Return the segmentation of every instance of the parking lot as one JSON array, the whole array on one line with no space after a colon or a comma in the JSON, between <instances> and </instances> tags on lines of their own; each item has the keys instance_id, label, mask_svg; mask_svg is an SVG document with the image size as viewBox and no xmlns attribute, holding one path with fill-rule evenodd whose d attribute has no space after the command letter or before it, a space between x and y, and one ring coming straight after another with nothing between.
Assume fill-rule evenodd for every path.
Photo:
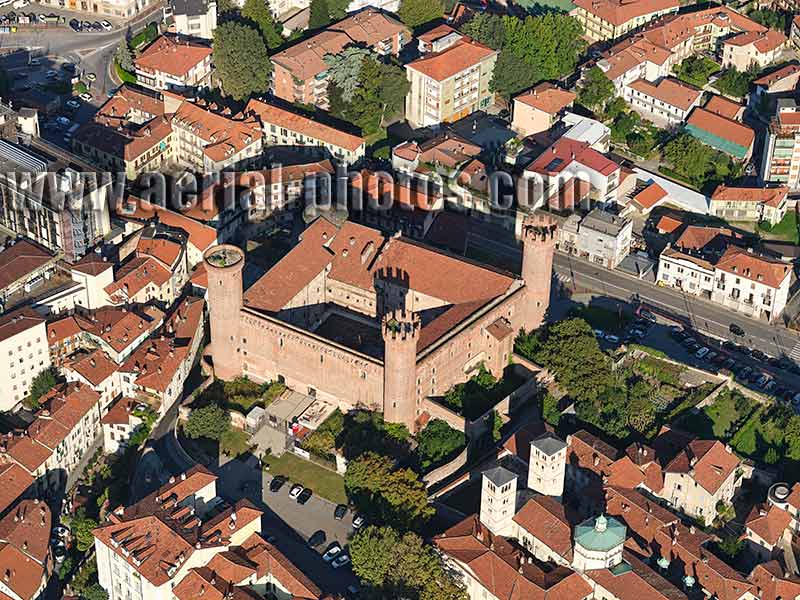
<instances>
[{"instance_id":1,"label":"parking lot","mask_svg":"<svg viewBox=\"0 0 800 600\"><path fill-rule=\"evenodd\" d=\"M610 349L625 343L637 343L663 352L671 359L711 373L734 377L738 383L760 393L773 397L780 403L792 405L795 410L800 413L800 397L796 402L794 397L800 394L800 367L789 358L770 357L757 350L753 351L746 345L746 332L737 328L732 331L728 339L713 338L654 315L644 310L642 314L619 332L611 333L600 330L594 331L602 347Z\"/></svg>"}]
</instances>

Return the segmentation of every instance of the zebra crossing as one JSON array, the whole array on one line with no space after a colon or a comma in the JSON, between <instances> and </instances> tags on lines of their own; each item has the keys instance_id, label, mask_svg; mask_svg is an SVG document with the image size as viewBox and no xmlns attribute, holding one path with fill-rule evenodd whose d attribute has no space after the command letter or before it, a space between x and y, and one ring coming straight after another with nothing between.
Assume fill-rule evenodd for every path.
<instances>
[{"instance_id":1,"label":"zebra crossing","mask_svg":"<svg viewBox=\"0 0 800 600\"><path fill-rule=\"evenodd\" d=\"M572 277L568 275L561 273L557 273L556 275L556 279L563 284L568 284L572 282Z\"/></svg>"},{"instance_id":2,"label":"zebra crossing","mask_svg":"<svg viewBox=\"0 0 800 600\"><path fill-rule=\"evenodd\" d=\"M796 362L800 362L800 342L797 342L792 349L789 354L789 358Z\"/></svg>"}]
</instances>

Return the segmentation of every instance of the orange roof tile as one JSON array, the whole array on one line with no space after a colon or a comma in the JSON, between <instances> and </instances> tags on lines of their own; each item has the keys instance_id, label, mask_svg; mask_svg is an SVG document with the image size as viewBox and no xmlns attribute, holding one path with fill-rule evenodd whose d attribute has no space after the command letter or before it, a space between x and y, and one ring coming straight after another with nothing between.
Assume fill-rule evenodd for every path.
<instances>
[{"instance_id":1,"label":"orange roof tile","mask_svg":"<svg viewBox=\"0 0 800 600\"><path fill-rule=\"evenodd\" d=\"M779 288L791 274L791 268L783 262L756 255L735 246L730 246L716 264L717 269L754 281L760 282L773 288Z\"/></svg>"},{"instance_id":2,"label":"orange roof tile","mask_svg":"<svg viewBox=\"0 0 800 600\"><path fill-rule=\"evenodd\" d=\"M643 210L651 210L654 206L667 197L667 193L661 186L656 183L651 183L632 198ZM662 220L667 218L669 217L662 217Z\"/></svg>"},{"instance_id":3,"label":"orange roof tile","mask_svg":"<svg viewBox=\"0 0 800 600\"><path fill-rule=\"evenodd\" d=\"M162 72L181 78L188 76L190 70L200 64L212 55L212 50L209 46L185 39L178 40L177 38L167 35L162 35L145 48L134 60L135 68L153 72Z\"/></svg>"},{"instance_id":4,"label":"orange roof tile","mask_svg":"<svg viewBox=\"0 0 800 600\"><path fill-rule=\"evenodd\" d=\"M513 520L521 527L569 562L572 558L572 532L570 519L567 517L564 505L552 497L537 495L527 501L514 516Z\"/></svg>"},{"instance_id":5,"label":"orange roof tile","mask_svg":"<svg viewBox=\"0 0 800 600\"><path fill-rule=\"evenodd\" d=\"M0 251L0 291L28 276L28 275L54 261L55 257L45 249L37 244L22 238L12 245Z\"/></svg>"},{"instance_id":6,"label":"orange roof tile","mask_svg":"<svg viewBox=\"0 0 800 600\"><path fill-rule=\"evenodd\" d=\"M712 495L716 492L741 463L740 459L724 444L716 440L694 440L665 466L664 471L669 472L687 473L703 488Z\"/></svg>"},{"instance_id":7,"label":"orange roof tile","mask_svg":"<svg viewBox=\"0 0 800 600\"><path fill-rule=\"evenodd\" d=\"M117 400L109 407L108 411L101 420L101 423L110 425L119 424L129 424L132 413L137 403L135 399L123 397Z\"/></svg>"},{"instance_id":8,"label":"orange roof tile","mask_svg":"<svg viewBox=\"0 0 800 600\"><path fill-rule=\"evenodd\" d=\"M576 97L574 93L557 87L547 81L539 84L532 89L515 97L513 101L522 103L552 115L554 115L572 104Z\"/></svg>"},{"instance_id":9,"label":"orange roof tile","mask_svg":"<svg viewBox=\"0 0 800 600\"><path fill-rule=\"evenodd\" d=\"M192 219L180 213L162 208L133 196L129 196L122 205L117 208L116 214L122 218L143 221L149 221L157 216L160 222L170 227L174 227L185 231L189 237L189 242L198 250L202 252L217 243L217 233L215 229Z\"/></svg>"},{"instance_id":10,"label":"orange roof tile","mask_svg":"<svg viewBox=\"0 0 800 600\"><path fill-rule=\"evenodd\" d=\"M791 524L793 520L791 515L786 511L774 505L762 505L753 507L745 522L746 529L752 531L762 539L773 546L777 544Z\"/></svg>"},{"instance_id":11,"label":"orange roof tile","mask_svg":"<svg viewBox=\"0 0 800 600\"><path fill-rule=\"evenodd\" d=\"M498 52L470 38L465 36L454 44L439 52L428 54L406 65L406 69L411 69L440 82L455 76L463 71L475 66L492 57L496 56Z\"/></svg>"},{"instance_id":12,"label":"orange roof tile","mask_svg":"<svg viewBox=\"0 0 800 600\"><path fill-rule=\"evenodd\" d=\"M185 100L178 108L172 118L173 127L188 129L196 136L203 140L204 144L202 151L208 158L216 162L222 161L237 153L241 152L262 138L262 130L258 121L250 117L231 117L220 112L214 112L213 105L201 105L202 101Z\"/></svg>"},{"instance_id":13,"label":"orange roof tile","mask_svg":"<svg viewBox=\"0 0 800 600\"><path fill-rule=\"evenodd\" d=\"M133 258L120 268L115 277L115 281L104 288L105 292L113 298L119 294L119 301L127 301L148 286L153 285L160 288L170 280L171 274L160 262L151 257L145 256L138 256Z\"/></svg>"},{"instance_id":14,"label":"orange roof tile","mask_svg":"<svg viewBox=\"0 0 800 600\"><path fill-rule=\"evenodd\" d=\"M99 349L86 353L80 353L75 356L67 363L66 368L70 369L78 373L93 386L99 386L107 379L117 371L117 364L109 358L105 352Z\"/></svg>"},{"instance_id":15,"label":"orange roof tile","mask_svg":"<svg viewBox=\"0 0 800 600\"><path fill-rule=\"evenodd\" d=\"M621 25L637 17L672 9L677 10L681 4L676 0L639 0L628 2L621 0L575 0L575 4L579 7L607 22L617 26Z\"/></svg>"},{"instance_id":16,"label":"orange roof tile","mask_svg":"<svg viewBox=\"0 0 800 600\"><path fill-rule=\"evenodd\" d=\"M45 319L28 307L23 308L4 314L0 316L0 341L4 341L45 322Z\"/></svg>"},{"instance_id":17,"label":"orange roof tile","mask_svg":"<svg viewBox=\"0 0 800 600\"><path fill-rule=\"evenodd\" d=\"M704 108L709 111L731 120L737 120L745 107L738 103L716 94L711 96Z\"/></svg>"},{"instance_id":18,"label":"orange roof tile","mask_svg":"<svg viewBox=\"0 0 800 600\"><path fill-rule=\"evenodd\" d=\"M718 115L703 108L696 107L690 115L687 121L687 125L691 125L703 130L721 139L729 141L746 149L750 149L754 141L755 133L750 127Z\"/></svg>"},{"instance_id":19,"label":"orange roof tile","mask_svg":"<svg viewBox=\"0 0 800 600\"><path fill-rule=\"evenodd\" d=\"M773 187L737 187L721 184L712 192L711 201L738 202L749 202L762 203L768 206L777 208L785 202L789 192L789 188L785 186Z\"/></svg>"},{"instance_id":20,"label":"orange roof tile","mask_svg":"<svg viewBox=\"0 0 800 600\"><path fill-rule=\"evenodd\" d=\"M686 111L698 101L703 92L698 89L671 78L665 78L660 80L657 85L643 79L639 79L629 84L629 87L641 93L660 101Z\"/></svg>"},{"instance_id":21,"label":"orange roof tile","mask_svg":"<svg viewBox=\"0 0 800 600\"><path fill-rule=\"evenodd\" d=\"M7 462L0 465L0 514L4 513L14 502L30 488L34 481L32 476L21 466L12 462Z\"/></svg>"}]
</instances>

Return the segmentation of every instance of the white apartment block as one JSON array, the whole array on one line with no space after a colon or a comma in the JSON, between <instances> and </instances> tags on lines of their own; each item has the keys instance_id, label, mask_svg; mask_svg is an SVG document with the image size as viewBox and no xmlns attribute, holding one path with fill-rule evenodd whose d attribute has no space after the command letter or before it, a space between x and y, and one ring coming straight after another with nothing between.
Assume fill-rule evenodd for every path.
<instances>
[{"instance_id":1,"label":"white apartment block","mask_svg":"<svg viewBox=\"0 0 800 600\"><path fill-rule=\"evenodd\" d=\"M673 248L668 247L660 254L657 278L657 285L676 288L693 295L702 296L710 299L714 289L715 274L713 264L700 257L685 253Z\"/></svg>"},{"instance_id":2,"label":"white apartment block","mask_svg":"<svg viewBox=\"0 0 800 600\"><path fill-rule=\"evenodd\" d=\"M629 253L632 236L632 220L598 209L594 209L582 219L576 212L569 216L558 232L558 246L561 251L581 257L610 269L614 269Z\"/></svg>"},{"instance_id":3,"label":"white apartment block","mask_svg":"<svg viewBox=\"0 0 800 600\"><path fill-rule=\"evenodd\" d=\"M30 309L25 308L0 316L0 410L9 411L19 404L28 394L32 380L51 365L45 319Z\"/></svg>"},{"instance_id":4,"label":"white apartment block","mask_svg":"<svg viewBox=\"0 0 800 600\"><path fill-rule=\"evenodd\" d=\"M663 78L657 84L641 79L637 79L624 87L624 99L629 102L634 109L645 118L659 124L666 124L673 125L684 122L693 108L699 105L702 95L702 91L670 78Z\"/></svg>"}]
</instances>

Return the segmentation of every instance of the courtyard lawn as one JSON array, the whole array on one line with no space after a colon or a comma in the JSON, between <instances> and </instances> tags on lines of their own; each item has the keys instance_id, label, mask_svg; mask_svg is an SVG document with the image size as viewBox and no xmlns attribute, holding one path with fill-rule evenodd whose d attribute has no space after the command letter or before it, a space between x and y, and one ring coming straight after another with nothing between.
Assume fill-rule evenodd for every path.
<instances>
[{"instance_id":1,"label":"courtyard lawn","mask_svg":"<svg viewBox=\"0 0 800 600\"><path fill-rule=\"evenodd\" d=\"M725 440L729 439L736 434L736 424L741 422L751 414L756 406L756 402L735 391L723 391L712 404L703 408L699 414L688 414L680 421L680 427L698 435L699 437L707 439L715 438Z\"/></svg>"},{"instance_id":2,"label":"courtyard lawn","mask_svg":"<svg viewBox=\"0 0 800 600\"><path fill-rule=\"evenodd\" d=\"M782 453L785 445L784 432L791 410L785 407L773 405L759 407L741 427L730 441L730 445L739 453L760 462L774 464ZM769 456L771 450L772 457Z\"/></svg>"},{"instance_id":3,"label":"courtyard lawn","mask_svg":"<svg viewBox=\"0 0 800 600\"><path fill-rule=\"evenodd\" d=\"M691 85L701 88L708 84L710 76L715 73L720 71L720 65L708 57L702 56L694 56L686 59L679 65L674 68L676 76L682 81Z\"/></svg>"},{"instance_id":4,"label":"courtyard lawn","mask_svg":"<svg viewBox=\"0 0 800 600\"><path fill-rule=\"evenodd\" d=\"M293 483L297 483L312 489L314 493L336 504L347 504L347 497L345 491L343 477L334 472L315 463L303 459L287 451L280 458L271 455L265 458L265 462L269 465L269 473L274 476L279 475L285 476Z\"/></svg>"},{"instance_id":5,"label":"courtyard lawn","mask_svg":"<svg viewBox=\"0 0 800 600\"><path fill-rule=\"evenodd\" d=\"M787 241L796 244L800 244L800 237L798 234L798 223L796 211L789 210L786 214L784 218L774 226L760 223L758 227L760 231L766 233L765 237L771 239L777 239Z\"/></svg>"}]
</instances>

